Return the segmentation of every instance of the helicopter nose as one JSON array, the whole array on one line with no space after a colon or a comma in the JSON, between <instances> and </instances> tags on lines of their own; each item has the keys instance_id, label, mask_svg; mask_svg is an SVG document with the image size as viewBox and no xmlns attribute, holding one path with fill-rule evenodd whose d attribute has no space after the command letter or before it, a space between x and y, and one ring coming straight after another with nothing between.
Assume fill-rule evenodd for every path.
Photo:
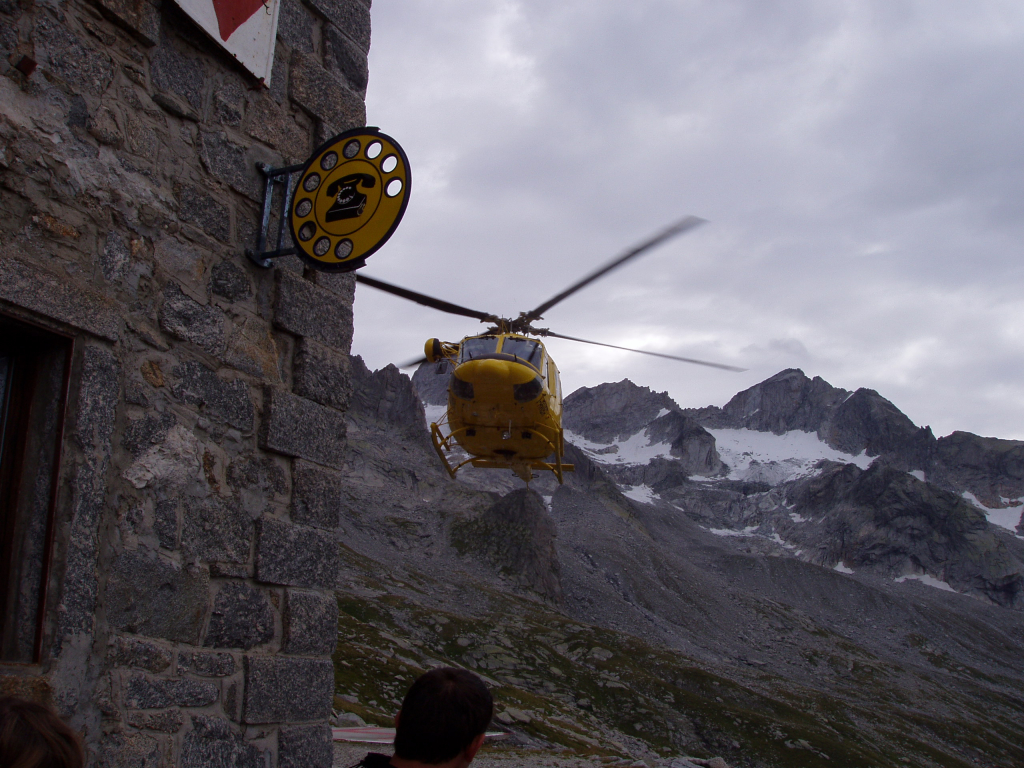
<instances>
[{"instance_id":1,"label":"helicopter nose","mask_svg":"<svg viewBox=\"0 0 1024 768\"><path fill-rule=\"evenodd\" d=\"M504 361L494 360L480 360L475 362L474 370L472 372L475 378L482 383L495 384L505 383L508 380L510 372L508 363Z\"/></svg>"},{"instance_id":2,"label":"helicopter nose","mask_svg":"<svg viewBox=\"0 0 1024 768\"><path fill-rule=\"evenodd\" d=\"M476 384L487 386L508 386L524 383L533 379L536 374L521 364L509 361L492 359L479 359L466 362L459 366L458 373L459 377Z\"/></svg>"}]
</instances>

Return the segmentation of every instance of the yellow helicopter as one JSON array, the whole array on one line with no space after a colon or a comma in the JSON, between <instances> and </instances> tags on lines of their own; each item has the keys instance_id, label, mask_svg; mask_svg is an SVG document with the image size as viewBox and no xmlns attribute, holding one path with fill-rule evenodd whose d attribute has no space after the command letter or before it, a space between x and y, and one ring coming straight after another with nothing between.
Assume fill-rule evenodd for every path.
<instances>
[{"instance_id":1,"label":"yellow helicopter","mask_svg":"<svg viewBox=\"0 0 1024 768\"><path fill-rule=\"evenodd\" d=\"M484 334L464 337L458 344L430 338L425 345L425 356L400 367L409 367L427 362L448 364L451 368L446 416L430 426L434 448L452 479L463 466L510 469L528 484L533 477L533 470L551 471L559 481L575 466L563 462L562 393L558 368L539 337L553 337L734 371L745 370L731 366L577 338L532 326L551 308L579 290L650 249L705 222L690 215L619 256L534 309L511 319L463 307L357 273L356 279L360 283L438 310L493 324ZM453 467L447 457L457 445L470 456Z\"/></svg>"}]
</instances>

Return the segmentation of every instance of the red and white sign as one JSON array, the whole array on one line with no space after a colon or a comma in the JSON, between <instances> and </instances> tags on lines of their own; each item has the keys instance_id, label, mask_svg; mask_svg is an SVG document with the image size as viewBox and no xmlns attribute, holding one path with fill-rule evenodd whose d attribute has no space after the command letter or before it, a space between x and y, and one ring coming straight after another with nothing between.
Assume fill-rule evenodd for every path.
<instances>
[{"instance_id":1,"label":"red and white sign","mask_svg":"<svg viewBox=\"0 0 1024 768\"><path fill-rule=\"evenodd\" d=\"M244 67L267 85L270 83L279 13L280 0L176 0L174 1L220 45L237 59Z\"/></svg>"}]
</instances>

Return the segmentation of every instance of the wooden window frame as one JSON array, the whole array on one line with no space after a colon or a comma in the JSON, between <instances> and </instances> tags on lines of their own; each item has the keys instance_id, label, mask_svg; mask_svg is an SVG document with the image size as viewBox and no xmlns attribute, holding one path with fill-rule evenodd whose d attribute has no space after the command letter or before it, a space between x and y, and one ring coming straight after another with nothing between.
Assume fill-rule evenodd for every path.
<instances>
[{"instance_id":1,"label":"wooden window frame","mask_svg":"<svg viewBox=\"0 0 1024 768\"><path fill-rule=\"evenodd\" d=\"M13 369L6 377L6 391L0 391L0 536L0 664L37 664L42 662L49 589L54 556L57 511L66 421L75 348L75 336L0 310L0 353L14 361ZM43 471L49 471L49 487L44 516L45 522L31 658L10 657L2 642L18 621L7 604L16 563L12 562L12 554L28 493L33 493L32 482ZM53 427L46 434L34 436L52 453L48 466L37 466L34 477L26 477L26 454L32 440L33 420L40 418L39 408L47 408L47 403L40 402L40 376L57 374L57 365L61 368L57 402L52 404ZM45 371L47 353L52 355L49 371Z\"/></svg>"}]
</instances>

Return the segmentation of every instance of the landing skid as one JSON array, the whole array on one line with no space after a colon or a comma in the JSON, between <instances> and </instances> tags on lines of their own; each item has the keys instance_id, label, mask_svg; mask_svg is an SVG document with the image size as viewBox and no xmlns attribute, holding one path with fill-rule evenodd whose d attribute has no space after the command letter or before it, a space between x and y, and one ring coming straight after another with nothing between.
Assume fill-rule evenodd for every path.
<instances>
[{"instance_id":1,"label":"landing skid","mask_svg":"<svg viewBox=\"0 0 1024 768\"><path fill-rule=\"evenodd\" d=\"M533 478L533 470L551 471L558 480L559 484L563 484L563 473L574 471L574 465L562 463L563 449L562 433L560 429L558 439L554 443L538 432L529 430L533 435L547 443L555 457L554 463L537 459L517 461L508 459L472 457L461 462L453 467L446 454L452 451L458 431L444 436L437 423L431 423L431 439L436 452L451 478L455 479L457 471L468 464L480 468L510 469L528 484Z\"/></svg>"}]
</instances>

